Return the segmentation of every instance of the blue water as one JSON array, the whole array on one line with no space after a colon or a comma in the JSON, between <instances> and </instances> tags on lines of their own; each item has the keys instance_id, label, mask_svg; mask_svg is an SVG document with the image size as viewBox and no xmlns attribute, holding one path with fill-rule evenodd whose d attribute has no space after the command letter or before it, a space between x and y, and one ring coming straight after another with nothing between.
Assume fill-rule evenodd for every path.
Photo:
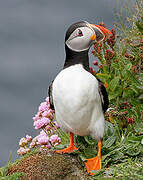
<instances>
[{"instance_id":1,"label":"blue water","mask_svg":"<svg viewBox=\"0 0 143 180\"><path fill-rule=\"evenodd\" d=\"M17 157L16 152L19 139L27 134L36 135L37 131L33 127L32 117L36 113L38 105L42 102L47 95L47 89L50 83L63 66L64 60L64 35L69 25L77 21L85 20L91 23L97 23L103 20L110 29L113 25L115 15L113 11L118 11L118 7L115 0L93 0L85 1L81 0L75 1L59 0L61 1L49 0L1 0L0 3L0 166L5 165L8 159L10 151L12 151L12 161ZM94 57L90 55L92 61Z\"/></svg>"}]
</instances>

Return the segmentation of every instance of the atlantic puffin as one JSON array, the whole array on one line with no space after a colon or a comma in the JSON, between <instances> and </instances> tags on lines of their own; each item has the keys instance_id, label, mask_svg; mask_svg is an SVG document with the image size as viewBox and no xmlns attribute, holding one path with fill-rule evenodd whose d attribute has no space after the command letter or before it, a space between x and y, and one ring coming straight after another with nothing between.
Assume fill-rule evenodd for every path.
<instances>
[{"instance_id":1,"label":"atlantic puffin","mask_svg":"<svg viewBox=\"0 0 143 180\"><path fill-rule=\"evenodd\" d=\"M90 135L98 141L98 152L97 156L90 159L85 159L85 165L87 170L89 174L93 175L92 170L98 170L102 168L101 159L101 155L102 141L104 133L105 122L104 118L104 114L108 107L109 103L108 99L108 95L105 88L103 83L100 80L90 73L89 64L89 60L88 53L91 46L96 43L99 43L105 40L111 33L109 30L102 26L94 24L91 24L85 21L81 21L73 24L69 27L66 33L65 38L65 49L66 55L65 62L63 68L60 72L56 77L49 87L49 91L50 105L51 109L55 110L55 116L60 128L70 133L70 143L68 147L64 149L55 151L58 153L70 153L78 149L74 144L74 134L81 136L85 136Z\"/></svg>"}]
</instances>

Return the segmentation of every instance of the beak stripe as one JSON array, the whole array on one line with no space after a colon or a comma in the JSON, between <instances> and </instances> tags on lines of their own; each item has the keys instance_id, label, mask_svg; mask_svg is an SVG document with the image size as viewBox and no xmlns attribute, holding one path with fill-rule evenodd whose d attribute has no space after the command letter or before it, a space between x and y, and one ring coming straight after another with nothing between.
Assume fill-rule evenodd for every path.
<instances>
[{"instance_id":1,"label":"beak stripe","mask_svg":"<svg viewBox=\"0 0 143 180\"><path fill-rule=\"evenodd\" d=\"M105 35L104 40L107 39L108 39L109 35L113 35L112 34L109 30L102 26L98 25L95 24L95 26L101 30L104 34Z\"/></svg>"}]
</instances>

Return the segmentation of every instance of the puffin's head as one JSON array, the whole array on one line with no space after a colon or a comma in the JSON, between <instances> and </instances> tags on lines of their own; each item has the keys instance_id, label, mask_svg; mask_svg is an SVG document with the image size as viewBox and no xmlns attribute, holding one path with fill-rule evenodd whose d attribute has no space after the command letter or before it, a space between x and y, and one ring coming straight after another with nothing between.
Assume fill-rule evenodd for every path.
<instances>
[{"instance_id":1,"label":"puffin's head","mask_svg":"<svg viewBox=\"0 0 143 180\"><path fill-rule=\"evenodd\" d=\"M77 52L88 51L91 46L92 45L97 42L101 42L107 38L108 38L108 36L112 34L109 30L102 26L97 25L93 24L89 24L89 23L85 21L80 21L82 22L79 22L72 24L69 28L66 33L65 39L65 43L68 48L73 51Z\"/></svg>"}]
</instances>

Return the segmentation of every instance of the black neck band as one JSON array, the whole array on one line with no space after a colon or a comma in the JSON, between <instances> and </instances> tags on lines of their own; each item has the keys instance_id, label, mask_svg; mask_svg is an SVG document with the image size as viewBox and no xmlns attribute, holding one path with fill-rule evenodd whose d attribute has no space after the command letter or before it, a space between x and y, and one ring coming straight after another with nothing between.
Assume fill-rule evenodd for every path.
<instances>
[{"instance_id":1,"label":"black neck band","mask_svg":"<svg viewBox=\"0 0 143 180\"><path fill-rule=\"evenodd\" d=\"M88 72L89 70L89 63L88 50L80 52L76 52L71 50L66 46L68 45L65 45L66 56L65 65L64 63L64 68L66 68L72 65L78 64L82 64L85 70L86 69Z\"/></svg>"}]
</instances>

